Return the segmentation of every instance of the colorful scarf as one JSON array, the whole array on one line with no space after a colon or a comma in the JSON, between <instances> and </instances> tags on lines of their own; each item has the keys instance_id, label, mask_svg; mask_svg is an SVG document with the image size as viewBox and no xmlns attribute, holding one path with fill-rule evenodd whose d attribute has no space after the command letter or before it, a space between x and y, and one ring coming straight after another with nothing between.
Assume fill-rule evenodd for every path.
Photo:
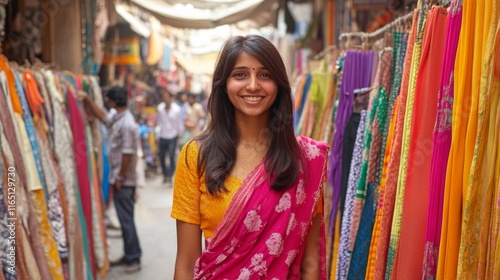
<instances>
[{"instance_id":1,"label":"colorful scarf","mask_svg":"<svg viewBox=\"0 0 500 280\"><path fill-rule=\"evenodd\" d=\"M300 136L297 138L303 154L303 164L296 184L287 191L277 192L270 189L270 183L272 178L268 175L262 162L248 175L235 195L222 221L217 228L214 237L208 241L207 247L196 263L194 279L259 279L263 277L270 279L300 279L300 267L305 248L307 235L311 227L317 203L321 197L322 186L326 176L326 163L328 148L326 144ZM320 241L320 259L321 279L326 279L325 256L325 240L324 225L322 225ZM303 174L306 169L308 174Z\"/></svg>"}]
</instances>

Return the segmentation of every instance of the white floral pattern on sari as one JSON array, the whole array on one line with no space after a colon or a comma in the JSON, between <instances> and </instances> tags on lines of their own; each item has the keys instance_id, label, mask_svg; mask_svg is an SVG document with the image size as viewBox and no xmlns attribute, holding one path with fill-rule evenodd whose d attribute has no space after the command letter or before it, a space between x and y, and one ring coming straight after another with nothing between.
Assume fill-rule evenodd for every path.
<instances>
[{"instance_id":1,"label":"white floral pattern on sari","mask_svg":"<svg viewBox=\"0 0 500 280\"><path fill-rule=\"evenodd\" d=\"M296 137L303 155L302 170L306 170L308 174L300 173L296 184L287 191L277 192L270 189L269 178L262 163L250 173L234 196L223 220L219 225L214 235L207 245L206 249L196 263L194 274L194 279L260 279L264 277L268 279L281 279L300 278L300 268L306 243L305 241L311 227L317 204L321 196L323 184L325 180L325 172L328 149L326 144L300 136ZM326 279L325 258L321 257L320 262L320 267L322 271L320 280ZM320 251L325 255L324 240L324 231L321 231L321 246Z\"/></svg>"}]
</instances>

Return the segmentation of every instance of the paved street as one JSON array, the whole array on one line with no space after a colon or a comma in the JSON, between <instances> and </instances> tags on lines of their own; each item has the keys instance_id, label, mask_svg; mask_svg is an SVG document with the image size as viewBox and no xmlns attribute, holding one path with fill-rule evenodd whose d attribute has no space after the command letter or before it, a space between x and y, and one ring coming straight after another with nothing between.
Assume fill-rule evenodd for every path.
<instances>
[{"instance_id":1,"label":"paved street","mask_svg":"<svg viewBox=\"0 0 500 280\"><path fill-rule=\"evenodd\" d=\"M173 269L175 261L176 245L175 221L170 216L172 200L172 187L162 184L162 177L157 175L155 177L147 179L147 187L137 189L139 197L135 209L135 218L142 250L142 270L134 274L127 274L123 273L123 267L113 267L105 280L158 280L173 279ZM123 246L120 230L112 229L108 229L108 241L111 260L115 260L121 256L123 252Z\"/></svg>"}]
</instances>

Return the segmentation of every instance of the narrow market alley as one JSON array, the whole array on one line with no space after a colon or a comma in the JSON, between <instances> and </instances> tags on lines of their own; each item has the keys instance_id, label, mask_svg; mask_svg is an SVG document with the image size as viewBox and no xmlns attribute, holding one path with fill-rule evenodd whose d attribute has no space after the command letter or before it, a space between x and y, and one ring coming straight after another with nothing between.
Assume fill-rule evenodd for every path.
<instances>
[{"instance_id":1,"label":"narrow market alley","mask_svg":"<svg viewBox=\"0 0 500 280\"><path fill-rule=\"evenodd\" d=\"M175 220L170 217L172 201L172 186L163 184L160 174L146 179L146 187L138 188L138 199L136 203L135 214L135 219L141 245L143 256L141 260L142 270L136 273L130 274L123 273L124 266L112 267L105 280L133 280L146 279L150 280L169 279L173 278L176 249L176 243ZM123 250L121 234L120 230L107 228L107 232L110 260L114 260L121 256Z\"/></svg>"}]
</instances>

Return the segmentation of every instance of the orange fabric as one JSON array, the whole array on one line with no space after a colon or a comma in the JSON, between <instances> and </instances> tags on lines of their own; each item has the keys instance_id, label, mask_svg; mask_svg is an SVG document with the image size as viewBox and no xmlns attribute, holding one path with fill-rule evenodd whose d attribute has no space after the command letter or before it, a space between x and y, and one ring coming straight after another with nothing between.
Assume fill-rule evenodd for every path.
<instances>
[{"instance_id":1,"label":"orange fabric","mask_svg":"<svg viewBox=\"0 0 500 280\"><path fill-rule=\"evenodd\" d=\"M33 114L33 116L38 116L40 106L44 103L44 100L40 93L38 89L38 85L32 72L26 69L23 73L23 77L25 84L25 94L30 108Z\"/></svg>"},{"instance_id":2,"label":"orange fabric","mask_svg":"<svg viewBox=\"0 0 500 280\"><path fill-rule=\"evenodd\" d=\"M205 177L199 178L197 170L198 144L193 141L183 147L179 155L178 163L175 175L174 183L175 189L172 208L171 217L178 220L193 224L199 225L204 234L205 239L209 239L213 236L218 225L222 220L227 209L234 195L244 180L232 177L228 177L225 182L225 186L229 192L222 192L220 197L215 197L209 194L205 184ZM323 197L318 203L316 213L323 213Z\"/></svg>"},{"instance_id":3,"label":"orange fabric","mask_svg":"<svg viewBox=\"0 0 500 280\"><path fill-rule=\"evenodd\" d=\"M403 277L407 279L421 279L425 242L425 235L427 215L428 191L432 152L432 140L434 125L436 118L438 99L438 94L440 86L440 76L435 73L441 73L443 57L446 39L446 29L447 15L446 10L439 7L433 7L428 17L423 40L420 64L413 103L413 118L411 122L411 135L406 174L406 183L404 197L401 232L397 257L397 265L394 265L392 277L396 279Z\"/></svg>"},{"instance_id":4,"label":"orange fabric","mask_svg":"<svg viewBox=\"0 0 500 280\"><path fill-rule=\"evenodd\" d=\"M379 200L373 229L372 234L372 241L371 241L369 254L365 279L373 279L375 271L375 264L377 248L378 241L383 210L385 192L385 188L387 181L387 175L390 155L394 136L396 121L396 114L398 106L398 99L396 99L394 105L393 110L391 114L390 124L387 137L386 144L387 149L385 151L383 163L381 184L380 185L380 189Z\"/></svg>"},{"instance_id":5,"label":"orange fabric","mask_svg":"<svg viewBox=\"0 0 500 280\"><path fill-rule=\"evenodd\" d=\"M294 100L295 111L297 111L300 109L301 103L302 98L304 94L304 86L306 82L307 78L304 74L300 79L296 92L295 101Z\"/></svg>"},{"instance_id":6,"label":"orange fabric","mask_svg":"<svg viewBox=\"0 0 500 280\"><path fill-rule=\"evenodd\" d=\"M5 56L1 55L0 56L0 69L4 71L6 75L8 84L9 92L10 97L14 112L20 114L18 115L22 115L22 109L21 105L15 86L15 79L14 75L12 71L9 67L7 58Z\"/></svg>"},{"instance_id":7,"label":"orange fabric","mask_svg":"<svg viewBox=\"0 0 500 280\"><path fill-rule=\"evenodd\" d=\"M381 221L375 261L375 274L374 279L385 279L387 261L392 221L394 211L400 160L401 156L402 142L404 122L410 77L410 71L413 55L413 51L416 39L418 18L418 11L414 10L412 29L409 35L405 59L403 75L401 83L400 95L395 99L399 106L395 106L396 114L396 120L393 143L391 149L387 171L387 181L384 196L384 208Z\"/></svg>"}]
</instances>

